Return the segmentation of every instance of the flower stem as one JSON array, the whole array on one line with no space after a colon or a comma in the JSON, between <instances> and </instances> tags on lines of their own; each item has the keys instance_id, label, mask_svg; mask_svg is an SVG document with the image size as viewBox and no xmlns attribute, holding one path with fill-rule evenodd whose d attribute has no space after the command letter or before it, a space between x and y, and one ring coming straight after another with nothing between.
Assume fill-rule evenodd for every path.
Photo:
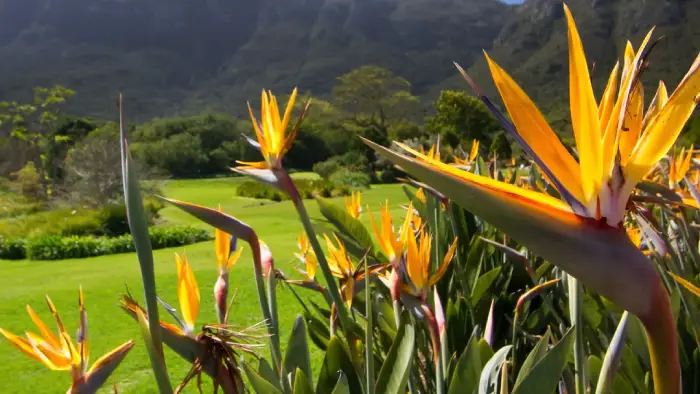
<instances>
[{"instance_id":1,"label":"flower stem","mask_svg":"<svg viewBox=\"0 0 700 394\"><path fill-rule=\"evenodd\" d=\"M567 275L569 298L569 309L570 319L575 328L574 347L575 375L575 394L586 394L587 371L586 370L586 358L584 348L583 323L582 312L582 286L577 279L570 275Z\"/></svg>"},{"instance_id":2,"label":"flower stem","mask_svg":"<svg viewBox=\"0 0 700 394\"><path fill-rule=\"evenodd\" d=\"M340 324L345 334L348 339L354 337L354 333L350 329L350 322L347 310L345 304L341 298L337 283L335 278L332 274L325 256L312 225L308 214L294 184L288 174L285 171L281 176L286 189L289 193L302 223L313 250L316 255L325 279L327 283L327 287L335 305Z\"/></svg>"},{"instance_id":3,"label":"flower stem","mask_svg":"<svg viewBox=\"0 0 700 394\"><path fill-rule=\"evenodd\" d=\"M256 285L261 310L270 336L271 354L273 362L273 367L278 374L280 366L282 361L279 338L279 332L275 323L276 319L271 316L269 303L266 295L262 269L260 250L260 244L257 235L253 234L249 241L253 254Z\"/></svg>"},{"instance_id":4,"label":"flower stem","mask_svg":"<svg viewBox=\"0 0 700 394\"><path fill-rule=\"evenodd\" d=\"M651 362L654 385L654 393L659 394L680 394L680 371L678 347L676 326L668 295L659 277L652 293L652 305L647 315L638 316L645 327Z\"/></svg>"},{"instance_id":5,"label":"flower stem","mask_svg":"<svg viewBox=\"0 0 700 394\"><path fill-rule=\"evenodd\" d=\"M440 352L441 354L441 350L438 325L435 316L428 305L424 304L422 308L425 315L425 321L428 326L433 347L433 361L435 368L436 384L437 394L445 394L444 373L442 366Z\"/></svg>"}]
</instances>

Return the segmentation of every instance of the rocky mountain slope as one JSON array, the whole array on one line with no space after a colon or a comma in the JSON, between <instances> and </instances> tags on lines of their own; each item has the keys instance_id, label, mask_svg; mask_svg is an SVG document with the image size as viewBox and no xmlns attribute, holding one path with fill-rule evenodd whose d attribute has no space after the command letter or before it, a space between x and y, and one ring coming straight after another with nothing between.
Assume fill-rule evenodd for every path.
<instances>
[{"instance_id":1,"label":"rocky mountain slope","mask_svg":"<svg viewBox=\"0 0 700 394\"><path fill-rule=\"evenodd\" d=\"M553 104L566 95L566 30L560 0L527 0L520 6L510 6L496 0L35 0L0 0L0 99L21 98L33 86L60 83L78 91L70 109L77 113L102 117L113 117L115 92L125 90L132 114L141 119L197 111L207 107L239 113L246 99L256 97L263 86L282 92L296 85L319 96L328 95L336 77L362 64L379 64L410 80L417 94L431 98L441 87L467 88L455 75L452 60L469 67L476 78L486 85L490 82L480 51L485 48L540 101ZM658 24L658 34L667 36L655 49L650 77L664 76L674 85L700 49L700 2L693 0L572 0L568 1L581 28L589 58L596 61L598 81L604 79L624 47L623 37L631 37L636 45L651 25Z\"/></svg>"}]
</instances>

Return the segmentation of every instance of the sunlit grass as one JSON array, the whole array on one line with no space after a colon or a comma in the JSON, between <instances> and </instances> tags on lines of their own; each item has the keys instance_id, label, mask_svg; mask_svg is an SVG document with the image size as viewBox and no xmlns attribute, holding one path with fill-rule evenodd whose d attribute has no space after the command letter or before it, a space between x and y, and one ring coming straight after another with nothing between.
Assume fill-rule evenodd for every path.
<instances>
[{"instance_id":1,"label":"sunlit grass","mask_svg":"<svg viewBox=\"0 0 700 394\"><path fill-rule=\"evenodd\" d=\"M128 287L137 298L142 299L139 267L134 253L85 259L43 262L35 261L0 261L0 278L3 284L0 293L0 326L19 335L28 329L35 331L24 305L29 304L53 327L43 296L49 293L71 334L77 329L77 290L83 285L89 319L89 335L92 360L129 339L136 339L137 345L110 380L117 382L120 393L156 393L155 381L150 372L148 359L137 325L118 308L118 295ZM167 196L212 207L221 203L223 210L250 224L270 247L275 257L276 267L289 275L294 275L290 262L296 247L296 234L303 229L290 202L275 203L235 197L235 185L241 182L241 178L219 178L215 179L170 181L162 189ZM66 372L52 372L17 351L4 340L0 340L0 378L3 393L64 393L70 384L70 374ZM244 243L239 243L247 249L231 273L231 286L239 290L230 321L239 326L253 325L261 320L254 282L250 251ZM202 302L198 323L212 322L216 319L213 304L213 286L217 275L212 242L187 246L187 253L201 290ZM175 265L173 253L183 248L158 250L154 253L159 295L173 306L177 306ZM378 185L363 193L362 209L369 205L376 212L380 204L389 198L396 213L401 209L399 204L406 199L399 185ZM287 340L294 318L301 309L288 290L281 287L277 291L283 347ZM167 207L161 211L166 225L181 224L204 225L173 207ZM167 362L171 378L175 384L188 372L189 365L168 351ZM306 200L312 218L321 218L314 200ZM322 354L316 350L313 356L316 373ZM366 211L361 218L368 223L369 219ZM342 199L336 199L336 204L342 204ZM188 392L196 392L193 385ZM309 295L300 290L303 296Z\"/></svg>"}]
</instances>

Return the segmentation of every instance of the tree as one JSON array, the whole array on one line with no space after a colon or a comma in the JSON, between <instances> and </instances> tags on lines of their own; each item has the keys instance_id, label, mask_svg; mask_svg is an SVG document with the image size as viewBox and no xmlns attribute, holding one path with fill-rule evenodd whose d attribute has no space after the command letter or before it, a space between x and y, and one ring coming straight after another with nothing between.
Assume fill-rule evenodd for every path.
<instances>
[{"instance_id":1,"label":"tree","mask_svg":"<svg viewBox=\"0 0 700 394\"><path fill-rule=\"evenodd\" d=\"M70 137L56 133L55 125L59 117L61 106L76 92L59 85L50 88L38 87L34 88L34 95L31 103L20 103L16 101L0 101L0 127L5 128L10 138L20 142L16 145L28 150L28 158L35 164L41 180L44 198L49 197L53 189L50 176L54 164L53 160L49 160L49 153L56 145L70 141Z\"/></svg>"},{"instance_id":2,"label":"tree","mask_svg":"<svg viewBox=\"0 0 700 394\"><path fill-rule=\"evenodd\" d=\"M461 92L447 90L441 92L439 97L433 104L436 114L426 118L426 131L431 134L440 135L445 143L456 146L464 142L470 143L471 140L476 139L480 141L489 141L501 128L499 124L492 116L482 102Z\"/></svg>"},{"instance_id":3,"label":"tree","mask_svg":"<svg viewBox=\"0 0 700 394\"><path fill-rule=\"evenodd\" d=\"M504 132L499 132L494 138L491 143L489 150L490 155L496 154L500 158L505 159L509 159L512 155L512 151L510 143L507 138Z\"/></svg>"},{"instance_id":4,"label":"tree","mask_svg":"<svg viewBox=\"0 0 700 394\"><path fill-rule=\"evenodd\" d=\"M112 122L94 131L69 150L65 160L65 185L72 199L83 202L87 202L102 206L114 201L120 197L122 188L121 169L121 161L119 149L115 149L119 144L118 126Z\"/></svg>"},{"instance_id":5,"label":"tree","mask_svg":"<svg viewBox=\"0 0 700 394\"><path fill-rule=\"evenodd\" d=\"M134 141L132 145L135 157L139 158L153 170L175 177L197 177L230 172L230 167L234 165L236 160L251 161L260 156L241 136L241 131L251 129L249 121L236 120L225 115L206 112L200 115L188 117L156 119L137 127L132 135Z\"/></svg>"},{"instance_id":6,"label":"tree","mask_svg":"<svg viewBox=\"0 0 700 394\"><path fill-rule=\"evenodd\" d=\"M389 70L376 66L363 66L337 78L339 83L333 90L333 95L336 103L346 114L346 122L364 129L373 128L382 135L387 136L390 126L397 122L414 120L419 110L420 104L419 99L410 93L411 84L407 80L395 75Z\"/></svg>"}]
</instances>

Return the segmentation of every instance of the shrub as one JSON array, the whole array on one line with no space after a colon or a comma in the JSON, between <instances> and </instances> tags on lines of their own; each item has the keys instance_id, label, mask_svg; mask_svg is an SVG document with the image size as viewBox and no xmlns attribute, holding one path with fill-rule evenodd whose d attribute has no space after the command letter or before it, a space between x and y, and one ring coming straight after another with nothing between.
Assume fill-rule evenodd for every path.
<instances>
[{"instance_id":1,"label":"shrub","mask_svg":"<svg viewBox=\"0 0 700 394\"><path fill-rule=\"evenodd\" d=\"M129 233L129 229L125 205L107 205L101 209L83 208L69 208L40 212L34 214L0 220L0 236L11 237L34 237L50 235L67 236L117 236ZM157 200L145 200L144 204L148 217L149 224L154 224L159 212L164 206ZM0 217L4 216L0 210ZM32 207L24 207L28 209Z\"/></svg>"},{"instance_id":2,"label":"shrub","mask_svg":"<svg viewBox=\"0 0 700 394\"><path fill-rule=\"evenodd\" d=\"M26 258L25 247L25 241L19 238L7 239L0 237L0 259L13 260L20 260Z\"/></svg>"},{"instance_id":3,"label":"shrub","mask_svg":"<svg viewBox=\"0 0 700 394\"><path fill-rule=\"evenodd\" d=\"M325 197L338 196L342 196L350 194L348 187L342 184L334 184L333 182L321 179L321 180L298 179L294 181L301 198L306 199L314 198L318 196ZM270 186L254 181L250 180L242 183L236 188L236 194L241 197L245 197L259 199L266 199L274 201L280 201L289 199L288 195Z\"/></svg>"},{"instance_id":4,"label":"shrub","mask_svg":"<svg viewBox=\"0 0 700 394\"><path fill-rule=\"evenodd\" d=\"M135 248L131 234L126 234L121 236L110 238L107 240L108 248L110 254L114 254L127 253L135 252Z\"/></svg>"},{"instance_id":5,"label":"shrub","mask_svg":"<svg viewBox=\"0 0 700 394\"><path fill-rule=\"evenodd\" d=\"M64 161L65 173L64 186L72 199L96 205L102 205L121 200L122 194L121 161L119 149L113 149L119 145L119 133L116 125L110 124L102 129L95 130L69 150ZM137 173L141 172L136 168Z\"/></svg>"},{"instance_id":6,"label":"shrub","mask_svg":"<svg viewBox=\"0 0 700 394\"><path fill-rule=\"evenodd\" d=\"M31 200L37 200L45 197L41 181L41 177L33 161L28 161L23 168L13 174L15 178L14 187L17 191L20 194L24 197Z\"/></svg>"},{"instance_id":7,"label":"shrub","mask_svg":"<svg viewBox=\"0 0 700 394\"><path fill-rule=\"evenodd\" d=\"M319 162L313 165L313 172L319 174L322 178L327 179L335 172L341 167L338 156L335 156L323 162Z\"/></svg>"},{"instance_id":8,"label":"shrub","mask_svg":"<svg viewBox=\"0 0 700 394\"><path fill-rule=\"evenodd\" d=\"M342 169L337 171L332 175L330 179L333 184L340 185L348 186L354 188L368 188L371 182L371 177L365 173L357 172L353 172L346 169Z\"/></svg>"},{"instance_id":9,"label":"shrub","mask_svg":"<svg viewBox=\"0 0 700 394\"><path fill-rule=\"evenodd\" d=\"M385 184L394 183L398 183L398 177L402 174L399 170L392 166L389 166L381 172L378 179L379 183Z\"/></svg>"},{"instance_id":10,"label":"shrub","mask_svg":"<svg viewBox=\"0 0 700 394\"><path fill-rule=\"evenodd\" d=\"M135 249L131 235L127 234L116 238L79 236L63 237L56 235L50 235L30 238L25 241L17 239L0 239L0 259L16 260L26 258L32 260L54 260L93 257L102 255L134 252ZM213 239L208 230L190 227L177 227L175 228L152 228L149 232L153 249L181 246Z\"/></svg>"},{"instance_id":11,"label":"shrub","mask_svg":"<svg viewBox=\"0 0 700 394\"><path fill-rule=\"evenodd\" d=\"M240 184L236 189L236 193L238 196L258 199L266 199L275 201L279 201L289 199L286 195L279 191L267 185L251 180L247 180Z\"/></svg>"},{"instance_id":12,"label":"shrub","mask_svg":"<svg viewBox=\"0 0 700 394\"><path fill-rule=\"evenodd\" d=\"M198 242L206 241L212 239L211 234L206 230L198 228L188 227L180 227L178 228L154 228L149 231L152 247L156 249L186 245Z\"/></svg>"},{"instance_id":13,"label":"shrub","mask_svg":"<svg viewBox=\"0 0 700 394\"><path fill-rule=\"evenodd\" d=\"M345 169L352 172L371 173L371 166L369 160L361 152L351 151L339 156L335 156L323 162L316 163L313 167L313 171L317 173L324 179L329 179L336 172L342 169Z\"/></svg>"},{"instance_id":14,"label":"shrub","mask_svg":"<svg viewBox=\"0 0 700 394\"><path fill-rule=\"evenodd\" d=\"M40 201L29 201L12 193L8 193L6 194L0 194L0 218L18 217L18 216L36 213L45 208L45 203Z\"/></svg>"}]
</instances>

